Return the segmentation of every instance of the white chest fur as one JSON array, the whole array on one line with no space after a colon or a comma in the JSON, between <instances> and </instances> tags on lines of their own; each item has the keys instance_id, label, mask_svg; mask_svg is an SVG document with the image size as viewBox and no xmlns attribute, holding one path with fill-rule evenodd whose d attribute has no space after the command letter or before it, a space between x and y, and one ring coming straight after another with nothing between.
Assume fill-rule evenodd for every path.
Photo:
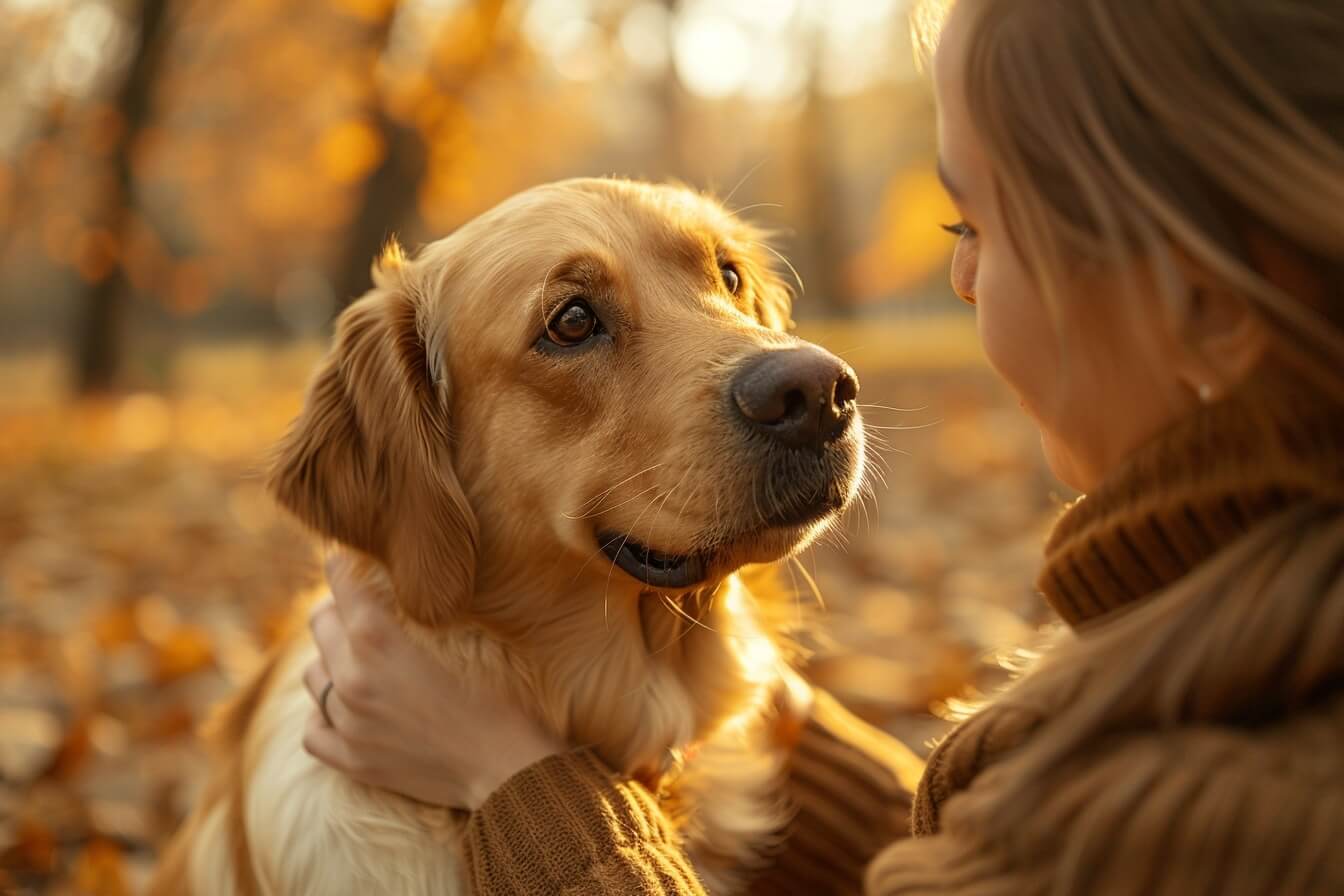
<instances>
[{"instance_id":1,"label":"white chest fur","mask_svg":"<svg viewBox=\"0 0 1344 896\"><path fill-rule=\"evenodd\" d=\"M302 747L302 733L314 706L301 681L302 670L316 652L306 636L288 646L250 723L242 746L247 777L243 783L241 813L254 878L265 896L396 894L446 896L468 893L460 850L462 817L357 783L317 762ZM692 860L715 893L733 893L742 871L752 863L784 816L779 784L783 757L770 747L765 718L756 706L713 732L667 790ZM642 669L646 685L632 692L622 686L625 704L640 703L644 724L618 738L625 745L679 736L691 709L689 694L662 664ZM238 893L222 806L207 817L192 847L190 874L194 896ZM747 614L725 613L713 652L693 655L698 665L743 673L751 662L767 670L778 660ZM534 692L547 692L541 702L553 709L568 706L571 723L593 704L591 693L560 693L584 677L554 666ZM469 667L519 668L501 658L499 646L477 641L454 654ZM616 726L608 720L591 719L604 732ZM551 716L559 731L565 727L558 717Z\"/></svg>"},{"instance_id":2,"label":"white chest fur","mask_svg":"<svg viewBox=\"0 0 1344 896\"><path fill-rule=\"evenodd\" d=\"M374 893L395 893L410 896L456 896L467 892L460 875L459 825L447 811L426 806L355 782L316 761L302 747L302 734L313 705L301 682L302 668L316 653L311 641L305 638L293 646L276 670L274 682L252 722L244 748L251 773L245 785L242 810L255 877L266 896L363 896ZM193 890L198 895L233 892L209 852L229 845L204 837L199 840L192 864Z\"/></svg>"}]
</instances>

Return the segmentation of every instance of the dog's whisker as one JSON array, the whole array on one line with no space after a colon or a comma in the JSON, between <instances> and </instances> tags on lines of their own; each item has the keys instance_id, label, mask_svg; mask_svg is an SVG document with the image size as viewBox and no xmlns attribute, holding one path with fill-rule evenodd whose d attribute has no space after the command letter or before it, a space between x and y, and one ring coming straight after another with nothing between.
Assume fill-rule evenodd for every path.
<instances>
[{"instance_id":1,"label":"dog's whisker","mask_svg":"<svg viewBox=\"0 0 1344 896\"><path fill-rule=\"evenodd\" d=\"M755 245L762 247L778 258L787 268L793 275L799 286L799 295L805 295L805 286L801 277L791 262L782 254L767 244L763 243L755 243Z\"/></svg>"},{"instance_id":2,"label":"dog's whisker","mask_svg":"<svg viewBox=\"0 0 1344 896\"><path fill-rule=\"evenodd\" d=\"M630 497L618 504L607 507L598 506L583 514L577 515L563 514L566 518L574 521L595 517L601 513L615 510L628 504L650 491L658 489L656 483L634 494Z\"/></svg>"},{"instance_id":3,"label":"dog's whisker","mask_svg":"<svg viewBox=\"0 0 1344 896\"><path fill-rule=\"evenodd\" d=\"M694 626L698 626L716 635L724 636L722 633L700 620L690 615L666 594L660 594L663 600L664 605L666 606L679 616L683 618Z\"/></svg>"},{"instance_id":4,"label":"dog's whisker","mask_svg":"<svg viewBox=\"0 0 1344 896\"><path fill-rule=\"evenodd\" d=\"M679 507L674 522L674 526L680 527L684 517L685 512L691 501L698 499L702 491L702 483L696 483L688 492L682 503Z\"/></svg>"},{"instance_id":5,"label":"dog's whisker","mask_svg":"<svg viewBox=\"0 0 1344 896\"><path fill-rule=\"evenodd\" d=\"M662 461L643 469L617 482L587 501L572 513L586 515L592 511L584 511L595 502L599 502L620 486L644 474L652 471L664 465Z\"/></svg>"},{"instance_id":6,"label":"dog's whisker","mask_svg":"<svg viewBox=\"0 0 1344 896\"><path fill-rule=\"evenodd\" d=\"M872 532L872 521L869 515L866 500L868 487L866 477L865 480L861 485L859 493L859 508L862 515L866 532Z\"/></svg>"},{"instance_id":7,"label":"dog's whisker","mask_svg":"<svg viewBox=\"0 0 1344 896\"><path fill-rule=\"evenodd\" d=\"M865 422L864 427L865 430L891 431L913 431L927 429L937 426L945 422L940 419L924 424L909 426L887 426L874 424Z\"/></svg>"},{"instance_id":8,"label":"dog's whisker","mask_svg":"<svg viewBox=\"0 0 1344 896\"><path fill-rule=\"evenodd\" d=\"M693 462L684 472L682 476L674 487L664 495L662 500L650 523L650 527L655 525L664 508L671 497L684 483L694 469L696 469L696 465Z\"/></svg>"},{"instance_id":9,"label":"dog's whisker","mask_svg":"<svg viewBox=\"0 0 1344 896\"><path fill-rule=\"evenodd\" d=\"M620 547L611 559L606 579L603 598L604 616L604 624L609 625L609 593L612 576L617 568L617 562L615 558L625 547L634 531L645 514L660 497L656 494L645 506L635 520L629 531L623 535Z\"/></svg>"},{"instance_id":10,"label":"dog's whisker","mask_svg":"<svg viewBox=\"0 0 1344 896\"><path fill-rule=\"evenodd\" d=\"M662 646L649 652L649 657L655 657L677 646L694 630L694 626L685 626L677 636ZM728 640L738 640L737 636L729 635L719 635ZM665 604L668 599L668 595L659 594ZM712 605L712 596L709 601Z\"/></svg>"},{"instance_id":11,"label":"dog's whisker","mask_svg":"<svg viewBox=\"0 0 1344 896\"><path fill-rule=\"evenodd\" d=\"M862 409L868 409L883 410L900 413L918 413L928 410L929 406L924 406L916 408L901 408L872 403L866 403L860 402L856 405Z\"/></svg>"},{"instance_id":12,"label":"dog's whisker","mask_svg":"<svg viewBox=\"0 0 1344 896\"><path fill-rule=\"evenodd\" d=\"M890 459L887 455L899 453L909 457L908 452L886 443L880 443L869 446L871 450L868 460L868 465L886 472L891 472Z\"/></svg>"},{"instance_id":13,"label":"dog's whisker","mask_svg":"<svg viewBox=\"0 0 1344 896\"><path fill-rule=\"evenodd\" d=\"M886 453L893 453L908 457L912 456L910 452L904 449L898 448L885 441L874 436L869 438L871 443L870 447L874 448L875 460L875 466L879 464L886 470L890 469Z\"/></svg>"},{"instance_id":14,"label":"dog's whisker","mask_svg":"<svg viewBox=\"0 0 1344 896\"><path fill-rule=\"evenodd\" d=\"M808 573L807 569L803 565L800 559L796 557L791 557L791 559L803 576L819 606L823 611L827 611L827 606L814 577ZM813 557L815 561L815 553Z\"/></svg>"},{"instance_id":15,"label":"dog's whisker","mask_svg":"<svg viewBox=\"0 0 1344 896\"><path fill-rule=\"evenodd\" d=\"M558 262L549 267L544 276L539 294L539 298L544 299L548 285L549 279L554 270L564 262ZM539 304L538 309L542 319L542 326L547 325L545 302Z\"/></svg>"},{"instance_id":16,"label":"dog's whisker","mask_svg":"<svg viewBox=\"0 0 1344 896\"><path fill-rule=\"evenodd\" d=\"M733 211L734 215L740 216L752 210L759 208L769 208L784 209L783 203L761 202L755 203Z\"/></svg>"},{"instance_id":17,"label":"dog's whisker","mask_svg":"<svg viewBox=\"0 0 1344 896\"><path fill-rule=\"evenodd\" d=\"M735 195L747 182L769 159L768 154L763 157L747 171L722 202L723 206L727 207ZM741 214L740 210L733 214Z\"/></svg>"},{"instance_id":18,"label":"dog's whisker","mask_svg":"<svg viewBox=\"0 0 1344 896\"><path fill-rule=\"evenodd\" d=\"M795 556L790 555L785 566L789 573L791 581L791 589L790 593L792 598L795 612L795 624L800 631L803 626L803 613L802 608L801 593L798 586L796 573L794 571L794 565L797 561Z\"/></svg>"}]
</instances>

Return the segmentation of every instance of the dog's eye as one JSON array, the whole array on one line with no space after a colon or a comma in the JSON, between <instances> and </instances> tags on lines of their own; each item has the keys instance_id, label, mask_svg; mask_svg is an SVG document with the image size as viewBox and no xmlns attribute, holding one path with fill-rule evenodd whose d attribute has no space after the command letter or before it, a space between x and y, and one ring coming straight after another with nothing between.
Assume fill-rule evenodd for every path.
<instances>
[{"instance_id":1,"label":"dog's eye","mask_svg":"<svg viewBox=\"0 0 1344 896\"><path fill-rule=\"evenodd\" d=\"M547 327L547 337L554 343L561 346L572 346L580 344L593 336L598 331L600 324L596 314L584 299L576 299L563 306L549 321Z\"/></svg>"},{"instance_id":2,"label":"dog's eye","mask_svg":"<svg viewBox=\"0 0 1344 896\"><path fill-rule=\"evenodd\" d=\"M740 289L741 283L741 278L736 266L731 263L725 263L720 268L722 278L726 287L731 294L736 295Z\"/></svg>"}]
</instances>

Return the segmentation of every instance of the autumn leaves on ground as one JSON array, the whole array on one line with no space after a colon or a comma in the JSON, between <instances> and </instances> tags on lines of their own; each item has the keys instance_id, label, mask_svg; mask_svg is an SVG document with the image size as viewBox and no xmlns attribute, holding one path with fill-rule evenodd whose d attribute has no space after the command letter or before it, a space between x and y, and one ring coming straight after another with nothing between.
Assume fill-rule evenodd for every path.
<instances>
[{"instance_id":1,"label":"autumn leaves on ground","mask_svg":"<svg viewBox=\"0 0 1344 896\"><path fill-rule=\"evenodd\" d=\"M0 893L137 893L159 848L191 803L206 760L192 733L211 705L246 675L277 630L295 593L318 582L317 546L267 498L260 477L268 447L295 413L314 352L250 350L203 353L184 359L173 395L139 395L80 405L9 403L0 415ZM1030 640L1043 612L1029 585L1041 537L1056 504L1030 427L985 370L975 367L907 368L872 350L858 352L866 413L878 468L877 499L851 514L845 545L826 544L803 558L826 601L810 674L855 709L920 748L943 724L928 712L1002 681L995 651Z\"/></svg>"}]
</instances>

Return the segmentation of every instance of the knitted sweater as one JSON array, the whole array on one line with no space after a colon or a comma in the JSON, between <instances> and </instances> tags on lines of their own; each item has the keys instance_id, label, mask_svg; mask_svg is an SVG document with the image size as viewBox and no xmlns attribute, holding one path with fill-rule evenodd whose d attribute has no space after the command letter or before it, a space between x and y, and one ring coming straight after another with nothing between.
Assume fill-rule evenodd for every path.
<instances>
[{"instance_id":1,"label":"knitted sweater","mask_svg":"<svg viewBox=\"0 0 1344 896\"><path fill-rule=\"evenodd\" d=\"M1252 383L1237 397L1201 411L1152 442L1094 493L1065 511L1048 544L1038 586L1075 635L1045 654L1033 671L950 733L933 752L911 803L909 753L820 694L793 754L787 790L798 809L780 856L754 888L757 893L981 894L1344 893L1344 667L1344 411L1264 398ZM479 894L698 894L704 892L658 805L641 785L618 777L588 751L550 757L507 781L471 819L466 852L474 887Z\"/></svg>"}]
</instances>

